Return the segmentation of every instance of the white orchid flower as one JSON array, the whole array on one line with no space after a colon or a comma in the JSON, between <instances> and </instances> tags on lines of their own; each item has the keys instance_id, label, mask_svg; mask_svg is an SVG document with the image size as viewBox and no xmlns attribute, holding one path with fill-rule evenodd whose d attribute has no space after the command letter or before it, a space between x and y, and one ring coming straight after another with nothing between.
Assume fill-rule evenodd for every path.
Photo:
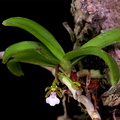
<instances>
[{"instance_id":1,"label":"white orchid flower","mask_svg":"<svg viewBox=\"0 0 120 120\"><path fill-rule=\"evenodd\" d=\"M50 104L50 106L55 106L55 105L60 103L60 101L57 97L57 96L56 92L51 92L49 97L47 98L46 99L46 103Z\"/></svg>"}]
</instances>

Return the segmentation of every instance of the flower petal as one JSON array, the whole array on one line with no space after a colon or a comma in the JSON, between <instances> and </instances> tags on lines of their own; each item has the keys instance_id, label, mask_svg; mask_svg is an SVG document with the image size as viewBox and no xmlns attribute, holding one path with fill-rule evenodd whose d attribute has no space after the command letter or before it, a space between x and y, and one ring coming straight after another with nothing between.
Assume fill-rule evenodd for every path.
<instances>
[{"instance_id":1,"label":"flower petal","mask_svg":"<svg viewBox=\"0 0 120 120\"><path fill-rule=\"evenodd\" d=\"M47 98L46 99L46 103L50 104L51 106L55 106L55 105L60 103L60 101L57 97L56 92L51 92L50 96Z\"/></svg>"}]
</instances>

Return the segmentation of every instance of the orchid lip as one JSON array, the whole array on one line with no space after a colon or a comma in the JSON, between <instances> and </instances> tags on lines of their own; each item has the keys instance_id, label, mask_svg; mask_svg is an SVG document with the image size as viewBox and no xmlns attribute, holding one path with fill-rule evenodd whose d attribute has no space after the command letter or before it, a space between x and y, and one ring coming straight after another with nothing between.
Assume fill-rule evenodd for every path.
<instances>
[{"instance_id":1,"label":"orchid lip","mask_svg":"<svg viewBox=\"0 0 120 120\"><path fill-rule=\"evenodd\" d=\"M47 98L46 99L46 103L50 104L50 106L55 106L55 105L60 103L60 101L57 97L56 92L51 92L49 97Z\"/></svg>"}]
</instances>

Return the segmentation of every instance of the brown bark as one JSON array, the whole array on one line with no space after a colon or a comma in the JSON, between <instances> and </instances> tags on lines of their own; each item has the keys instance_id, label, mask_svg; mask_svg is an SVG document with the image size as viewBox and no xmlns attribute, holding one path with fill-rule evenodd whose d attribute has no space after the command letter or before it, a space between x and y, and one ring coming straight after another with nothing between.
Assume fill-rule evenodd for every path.
<instances>
[{"instance_id":1,"label":"brown bark","mask_svg":"<svg viewBox=\"0 0 120 120\"><path fill-rule=\"evenodd\" d=\"M72 0L71 6L71 10L70 8L73 18L74 16L74 28L73 32L70 30L72 34L71 40L72 39L74 45L74 49L76 49L94 37L102 33L116 28L120 28L120 0ZM103 61L102 62L99 58L93 57L92 56L92 60L90 57L86 58L79 64L78 65L80 70L81 68L84 69L102 69L102 72L106 75L104 79L102 79L103 82L105 78L105 84L103 84L103 87L106 87L107 85L107 88L102 89L101 87L102 93L101 91L97 91L98 94L100 99L98 104L99 110L101 114L103 120L118 120L120 115L119 105L120 103L120 82L115 86L111 88L110 87L110 84L106 84L109 80L108 74L108 70ZM116 52L114 51L120 47L119 44L113 46L108 48L107 51L108 53L110 50L110 53L117 62L120 67L120 65L119 54L115 54ZM97 66L96 64L92 65L97 61ZM108 90L108 87L111 89ZM102 103L100 103L101 101L102 99ZM107 116L105 115L106 113L107 115ZM108 106L110 107L105 107ZM99 62L99 66L98 64Z\"/></svg>"},{"instance_id":2,"label":"brown bark","mask_svg":"<svg viewBox=\"0 0 120 120\"><path fill-rule=\"evenodd\" d=\"M71 7L71 12L74 18L75 25L74 30L75 36L77 40L76 42L82 44L81 41L85 42L91 38L99 34L112 29L120 27L120 1L118 0L72 0ZM77 47L77 46L78 45L74 46Z\"/></svg>"}]
</instances>

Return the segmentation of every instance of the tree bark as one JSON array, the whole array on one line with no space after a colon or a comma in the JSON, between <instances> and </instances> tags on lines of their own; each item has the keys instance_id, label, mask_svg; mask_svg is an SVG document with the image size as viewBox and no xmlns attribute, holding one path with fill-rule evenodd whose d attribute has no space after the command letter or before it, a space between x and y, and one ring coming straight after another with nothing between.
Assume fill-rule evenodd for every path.
<instances>
[{"instance_id":1,"label":"tree bark","mask_svg":"<svg viewBox=\"0 0 120 120\"><path fill-rule=\"evenodd\" d=\"M76 42L81 44L82 41L85 42L91 38L92 38L97 35L106 31L111 30L115 28L119 28L120 26L120 7L119 9L120 1L118 0L72 0L71 7L71 11L72 15L74 18L75 25L74 28L74 33L77 40ZM74 46L77 47L77 46L78 45Z\"/></svg>"},{"instance_id":2,"label":"tree bark","mask_svg":"<svg viewBox=\"0 0 120 120\"><path fill-rule=\"evenodd\" d=\"M102 33L116 28L120 28L120 0L72 0L71 6L70 11L71 9L71 13L74 19L74 28L73 32L70 32L72 35L71 39L73 43L73 49L77 49L78 48L91 39L96 36ZM100 80L102 85L101 89L97 91L99 101L98 102L99 111L103 120L119 120L120 118L120 109L119 111L120 103L120 80L117 85L113 87L110 86L110 84L105 84L108 83L109 81L109 76L108 74L109 72L104 62L102 61L98 58L91 56L93 57L88 57L79 63L78 62L78 66L79 70L84 69L96 69L101 71L103 75L104 73L106 77ZM106 48L105 50L115 59L119 66L120 69L120 53L119 49L120 47L118 43L116 44ZM104 81L106 82L104 85L103 82ZM95 64L93 66L93 63L97 63ZM110 88L108 91L108 87ZM107 113L107 117L106 115Z\"/></svg>"}]
</instances>

